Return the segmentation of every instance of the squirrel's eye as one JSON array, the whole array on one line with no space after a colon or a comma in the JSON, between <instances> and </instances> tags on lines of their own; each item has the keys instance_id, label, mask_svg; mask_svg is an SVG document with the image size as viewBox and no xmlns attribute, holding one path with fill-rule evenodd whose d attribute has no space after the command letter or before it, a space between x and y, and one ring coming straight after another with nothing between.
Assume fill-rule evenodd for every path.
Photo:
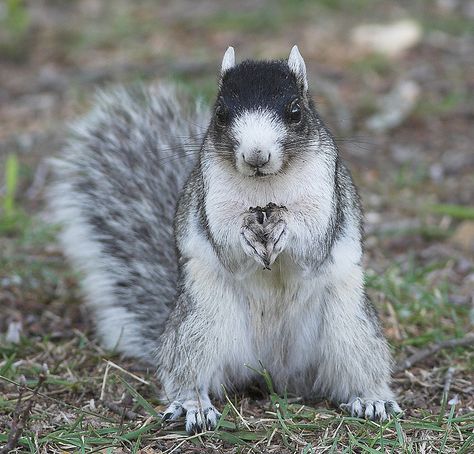
<instances>
[{"instance_id":1,"label":"squirrel's eye","mask_svg":"<svg viewBox=\"0 0 474 454\"><path fill-rule=\"evenodd\" d=\"M223 126L227 125L228 121L228 117L229 117L227 109L223 106L222 105L218 105L215 111L215 115L216 121L219 126Z\"/></svg>"},{"instance_id":2,"label":"squirrel's eye","mask_svg":"<svg viewBox=\"0 0 474 454\"><path fill-rule=\"evenodd\" d=\"M300 104L298 100L294 100L289 106L288 115L289 120L294 123L299 123L301 119L302 115Z\"/></svg>"}]
</instances>

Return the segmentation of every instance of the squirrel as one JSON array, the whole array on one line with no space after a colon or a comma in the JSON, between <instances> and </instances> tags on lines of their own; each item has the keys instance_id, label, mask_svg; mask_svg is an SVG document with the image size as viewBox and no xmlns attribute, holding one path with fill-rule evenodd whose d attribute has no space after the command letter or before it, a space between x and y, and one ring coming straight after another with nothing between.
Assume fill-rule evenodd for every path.
<instances>
[{"instance_id":1,"label":"squirrel","mask_svg":"<svg viewBox=\"0 0 474 454\"><path fill-rule=\"evenodd\" d=\"M382 421L401 411L389 386L392 360L376 311L365 292L362 259L362 217L359 197L349 172L338 153L335 140L319 116L309 92L305 61L295 45L286 60L235 62L234 48L229 47L223 57L216 101L210 110L199 101L191 101L172 84L116 89L100 93L94 110L72 127L72 134L63 154L54 160L54 180L50 196L55 221L63 225L60 238L66 255L83 275L81 286L103 345L130 357L141 359L155 366L167 406L162 419L171 421L183 416L188 434L215 428L220 415L211 400L260 380L259 368L264 367L270 374L275 390L309 398L326 398L352 415Z\"/></svg>"}]
</instances>

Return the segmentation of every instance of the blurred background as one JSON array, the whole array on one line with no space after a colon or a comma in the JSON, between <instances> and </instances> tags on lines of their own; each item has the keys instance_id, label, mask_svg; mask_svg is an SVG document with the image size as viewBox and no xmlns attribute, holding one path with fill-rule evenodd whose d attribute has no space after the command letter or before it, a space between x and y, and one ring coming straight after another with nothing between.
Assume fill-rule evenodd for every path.
<instances>
[{"instance_id":1,"label":"blurred background","mask_svg":"<svg viewBox=\"0 0 474 454\"><path fill-rule=\"evenodd\" d=\"M25 358L45 353L34 341L47 339L57 349L75 336L75 330L91 335L87 316L81 315L75 275L68 270L55 241L55 229L48 226L44 195L50 173L45 159L58 153L66 135L66 124L89 109L95 89L119 83L152 82L171 79L211 101L214 96L221 58L228 45L234 45L238 61L248 58L286 58L293 44L298 44L307 65L310 87L323 118L335 135L344 159L349 163L361 193L366 215L366 253L368 290L382 315L385 330L398 358L439 340L461 336L472 329L472 304L474 288L474 125L474 0L458 0L296 0L190 1L0 0L0 302L1 306L0 333L7 342L6 351ZM396 388L405 389L402 407L430 408L440 404L434 384L443 382L446 366L454 364L459 369L454 378L462 409L474 408L472 380L474 361L469 350L463 349L430 358L409 373L396 376Z\"/></svg>"}]
</instances>

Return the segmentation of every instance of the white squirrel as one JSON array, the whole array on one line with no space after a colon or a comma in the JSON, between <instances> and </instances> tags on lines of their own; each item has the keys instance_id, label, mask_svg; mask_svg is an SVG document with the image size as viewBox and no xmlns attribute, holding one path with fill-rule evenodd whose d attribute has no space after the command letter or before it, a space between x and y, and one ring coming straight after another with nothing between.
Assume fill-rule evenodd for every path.
<instances>
[{"instance_id":1,"label":"white squirrel","mask_svg":"<svg viewBox=\"0 0 474 454\"><path fill-rule=\"evenodd\" d=\"M295 45L286 61L245 61L236 65L233 47L229 47L223 59L217 99L210 112L198 103L190 103L170 85L130 90L118 89L100 96L96 109L77 125L63 155L54 162L56 178L50 195L56 220L63 225L61 240L66 254L83 274L82 287L104 346L155 365L169 406L163 418L173 420L184 415L186 430L191 433L214 428L220 415L209 399L259 380L258 369L263 365L270 373L276 390L311 398L325 397L354 415L382 421L400 410L389 387L391 359L376 313L365 292L362 265L362 226L359 199L348 170L340 159L333 137L320 119L309 95L305 62Z\"/></svg>"}]
</instances>

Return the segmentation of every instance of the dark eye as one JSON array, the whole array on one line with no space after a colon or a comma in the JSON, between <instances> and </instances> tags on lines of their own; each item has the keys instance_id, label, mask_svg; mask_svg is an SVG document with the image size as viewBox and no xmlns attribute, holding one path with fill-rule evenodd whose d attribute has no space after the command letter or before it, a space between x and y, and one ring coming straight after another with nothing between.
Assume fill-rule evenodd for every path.
<instances>
[{"instance_id":1,"label":"dark eye","mask_svg":"<svg viewBox=\"0 0 474 454\"><path fill-rule=\"evenodd\" d=\"M291 102L289 106L288 113L288 118L290 122L294 123L298 123L301 121L302 113L300 104L298 100L296 99Z\"/></svg>"},{"instance_id":2,"label":"dark eye","mask_svg":"<svg viewBox=\"0 0 474 454\"><path fill-rule=\"evenodd\" d=\"M226 126L228 123L229 116L228 111L224 105L220 104L216 107L215 112L216 123L220 126Z\"/></svg>"}]
</instances>

